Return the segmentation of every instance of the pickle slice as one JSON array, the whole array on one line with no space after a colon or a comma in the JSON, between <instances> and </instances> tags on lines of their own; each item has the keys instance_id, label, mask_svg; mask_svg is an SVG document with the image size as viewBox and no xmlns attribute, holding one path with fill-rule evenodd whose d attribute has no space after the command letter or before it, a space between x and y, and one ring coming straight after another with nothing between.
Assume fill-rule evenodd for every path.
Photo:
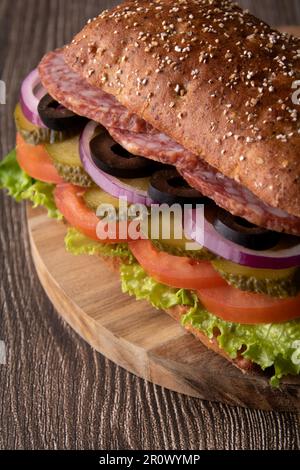
<instances>
[{"instance_id":1,"label":"pickle slice","mask_svg":"<svg viewBox=\"0 0 300 470\"><path fill-rule=\"evenodd\" d=\"M211 260L215 258L213 254L205 248L192 240L187 239L183 231L182 224L182 218L180 214L175 214L171 212L169 217L167 212L164 217L161 213L153 212L153 210L148 220L148 226L143 229L143 233L146 233L146 228L148 229L148 236L151 240L154 246L160 251L164 251L172 255L191 258L199 260ZM169 231L168 228L168 224L170 224Z\"/></svg>"},{"instance_id":2,"label":"pickle slice","mask_svg":"<svg viewBox=\"0 0 300 470\"><path fill-rule=\"evenodd\" d=\"M98 207L102 204L110 204L116 209L120 208L119 207L119 199L112 196L103 190L95 186L93 186L85 192L84 196L83 196L86 203L89 208L96 212Z\"/></svg>"},{"instance_id":3,"label":"pickle slice","mask_svg":"<svg viewBox=\"0 0 300 470\"><path fill-rule=\"evenodd\" d=\"M129 186L131 186L138 190L147 191L148 191L149 184L150 180L150 177L144 177L142 178L134 178L130 179L118 178L121 182Z\"/></svg>"},{"instance_id":4,"label":"pickle slice","mask_svg":"<svg viewBox=\"0 0 300 470\"><path fill-rule=\"evenodd\" d=\"M66 137L66 133L57 131L54 131L47 128L41 128L32 124L24 115L21 108L20 104L17 104L16 109L15 107L14 117L17 130L28 144L35 145L47 143L59 142L63 141Z\"/></svg>"},{"instance_id":5,"label":"pickle slice","mask_svg":"<svg viewBox=\"0 0 300 470\"><path fill-rule=\"evenodd\" d=\"M217 259L213 261L213 266L228 283L242 291L247 291L257 293L266 294L273 297L281 298L285 298L297 295L300 291L300 269L296 268L277 270L257 269L239 265L232 262L221 259Z\"/></svg>"},{"instance_id":6,"label":"pickle slice","mask_svg":"<svg viewBox=\"0 0 300 470\"><path fill-rule=\"evenodd\" d=\"M156 240L152 240L153 245L160 251L163 251L172 255L191 258L196 260L209 261L213 260L216 257L204 247L199 244L199 249L195 250L187 250L180 246L177 246L172 243L168 245L168 242L163 242Z\"/></svg>"},{"instance_id":7,"label":"pickle slice","mask_svg":"<svg viewBox=\"0 0 300 470\"><path fill-rule=\"evenodd\" d=\"M92 180L83 168L79 154L79 135L70 137L61 142L49 144L45 144L45 148L52 160L59 173L65 181L84 187L91 187L93 184Z\"/></svg>"}]
</instances>

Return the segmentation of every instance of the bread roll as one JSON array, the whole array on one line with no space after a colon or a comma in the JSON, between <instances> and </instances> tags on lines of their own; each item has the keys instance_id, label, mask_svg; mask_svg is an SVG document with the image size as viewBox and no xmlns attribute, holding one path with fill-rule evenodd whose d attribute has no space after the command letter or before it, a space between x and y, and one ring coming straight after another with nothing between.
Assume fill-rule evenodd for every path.
<instances>
[{"instance_id":1,"label":"bread roll","mask_svg":"<svg viewBox=\"0 0 300 470\"><path fill-rule=\"evenodd\" d=\"M277 32L261 21L227 0L151 0L128 1L90 21L65 50L65 61L91 84L113 95L129 109L194 153L194 158L188 157L181 165L197 174L197 161L202 158L225 175L241 183L267 204L300 218L300 139L298 117L299 106L292 103L292 84L300 75L300 40Z\"/></svg>"}]
</instances>

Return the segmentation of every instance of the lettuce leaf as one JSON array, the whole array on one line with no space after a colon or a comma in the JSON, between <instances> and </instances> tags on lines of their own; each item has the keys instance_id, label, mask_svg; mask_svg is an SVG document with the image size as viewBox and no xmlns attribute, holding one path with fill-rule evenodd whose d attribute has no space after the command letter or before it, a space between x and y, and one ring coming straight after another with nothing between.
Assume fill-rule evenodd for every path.
<instances>
[{"instance_id":1,"label":"lettuce leaf","mask_svg":"<svg viewBox=\"0 0 300 470\"><path fill-rule=\"evenodd\" d=\"M19 166L16 157L16 151L12 150L0 163L0 189L7 189L9 195L13 197L18 203L22 200L28 200L32 202L34 207L41 206L45 207L48 211L48 216L57 219L62 219L62 215L56 207L53 194L54 185L35 180L25 173Z\"/></svg>"},{"instance_id":2,"label":"lettuce leaf","mask_svg":"<svg viewBox=\"0 0 300 470\"><path fill-rule=\"evenodd\" d=\"M148 300L156 309L166 309L174 307L178 305L186 305L190 306L194 305L193 295L188 291L181 289L171 288L163 284L156 282L153 278L149 277L140 265L136 263L129 265L121 265L120 269L122 290L125 293L135 296L137 300Z\"/></svg>"},{"instance_id":3,"label":"lettuce leaf","mask_svg":"<svg viewBox=\"0 0 300 470\"><path fill-rule=\"evenodd\" d=\"M271 380L271 385L278 386L281 378L285 375L296 375L300 374L300 361L296 357L300 344L300 320L274 324L244 325L225 321L213 315L202 308L200 302L196 302L198 303L183 317L182 322L183 326L189 324L205 333L208 337L212 338L214 329L218 329L221 333L218 337L218 342L221 348L228 353L231 358L235 358L243 346L245 350L242 355L246 358L259 365L264 370L270 367L274 367L275 373Z\"/></svg>"},{"instance_id":4,"label":"lettuce leaf","mask_svg":"<svg viewBox=\"0 0 300 470\"><path fill-rule=\"evenodd\" d=\"M57 208L54 200L53 191L56 185L53 185L39 181L35 181L29 188L21 193L21 198L24 200L29 200L33 203L33 207L42 206L48 211L48 216L56 219L61 220L63 217Z\"/></svg>"},{"instance_id":5,"label":"lettuce leaf","mask_svg":"<svg viewBox=\"0 0 300 470\"><path fill-rule=\"evenodd\" d=\"M32 184L32 178L29 176L20 168L16 159L16 152L14 148L0 163L0 189L7 189L9 195L15 199L19 203L22 199L22 193L30 188Z\"/></svg>"},{"instance_id":6,"label":"lettuce leaf","mask_svg":"<svg viewBox=\"0 0 300 470\"><path fill-rule=\"evenodd\" d=\"M84 254L89 255L98 255L110 257L119 257L127 263L132 263L134 260L134 258L128 247L127 243L121 244L102 244L87 237L80 232L74 228L69 228L67 233L65 237L65 246L67 251L75 255L80 255Z\"/></svg>"},{"instance_id":7,"label":"lettuce leaf","mask_svg":"<svg viewBox=\"0 0 300 470\"><path fill-rule=\"evenodd\" d=\"M176 289L168 287L157 282L146 274L142 267L136 263L131 265L121 265L122 291L134 296L138 299L148 300L156 308L165 309L177 306L189 306L187 312L182 318L183 327L188 324L204 333L207 337L212 338L215 328L220 331L218 342L221 348L232 358L236 358L243 346L246 350L241 354L246 358L257 364L264 370L273 366L275 371L271 381L272 386L278 386L282 377L289 374L294 375L300 374L300 320L291 321L279 324L259 325L244 325L223 321L205 310L194 293L183 289Z\"/></svg>"}]
</instances>

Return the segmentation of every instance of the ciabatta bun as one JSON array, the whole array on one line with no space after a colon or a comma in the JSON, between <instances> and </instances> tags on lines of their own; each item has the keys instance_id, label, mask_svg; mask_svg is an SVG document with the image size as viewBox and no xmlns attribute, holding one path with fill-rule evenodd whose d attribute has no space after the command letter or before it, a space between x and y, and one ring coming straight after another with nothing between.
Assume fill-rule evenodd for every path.
<instances>
[{"instance_id":1,"label":"ciabatta bun","mask_svg":"<svg viewBox=\"0 0 300 470\"><path fill-rule=\"evenodd\" d=\"M125 2L112 10L104 12L85 27L65 50L65 58L68 64L90 83L114 95L125 106L196 154L194 158L180 162L186 169L191 168L197 173L197 159L202 158L225 175L236 180L249 189L263 201L292 215L300 216L300 139L298 117L299 106L292 103L292 84L300 75L300 40L277 32L261 21L238 7L230 1L214 0L143 0Z\"/></svg>"}]
</instances>

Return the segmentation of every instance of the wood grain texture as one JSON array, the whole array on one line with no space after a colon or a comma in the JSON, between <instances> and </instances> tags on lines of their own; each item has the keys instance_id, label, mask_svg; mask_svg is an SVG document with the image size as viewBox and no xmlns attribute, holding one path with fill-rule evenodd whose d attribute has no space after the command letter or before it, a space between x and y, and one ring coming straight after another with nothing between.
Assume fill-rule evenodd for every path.
<instances>
[{"instance_id":1,"label":"wood grain texture","mask_svg":"<svg viewBox=\"0 0 300 470\"><path fill-rule=\"evenodd\" d=\"M136 301L134 297L122 294L118 271L113 270L109 263L95 256L75 256L65 251L64 242L66 228L64 224L48 218L45 209L34 209L28 204L27 213L29 236L34 263L40 280L47 294L59 313L77 333L95 349L117 364L136 375L168 389L194 397L241 406L267 410L300 411L300 377L288 377L282 381L280 390L270 388L267 375L254 371L244 374L222 357L209 350L198 340L184 331L180 324L161 311L154 309L148 302Z\"/></svg>"},{"instance_id":2,"label":"wood grain texture","mask_svg":"<svg viewBox=\"0 0 300 470\"><path fill-rule=\"evenodd\" d=\"M26 228L24 207L17 206L2 192L0 196L0 309L0 338L5 341L7 349L7 366L0 365L0 449L7 449L73 449L185 449L298 449L300 445L300 414L256 411L193 399L166 390L137 378L115 365L93 350L70 329L57 315L39 283L32 263ZM0 132L1 156L14 145L14 128L11 116L18 94L21 78L36 65L43 53L68 41L81 27L85 20L114 2L94 0L0 0L0 76L7 84L7 106L0 106ZM239 2L272 23L300 23L300 5L298 0L255 0Z\"/></svg>"}]
</instances>

